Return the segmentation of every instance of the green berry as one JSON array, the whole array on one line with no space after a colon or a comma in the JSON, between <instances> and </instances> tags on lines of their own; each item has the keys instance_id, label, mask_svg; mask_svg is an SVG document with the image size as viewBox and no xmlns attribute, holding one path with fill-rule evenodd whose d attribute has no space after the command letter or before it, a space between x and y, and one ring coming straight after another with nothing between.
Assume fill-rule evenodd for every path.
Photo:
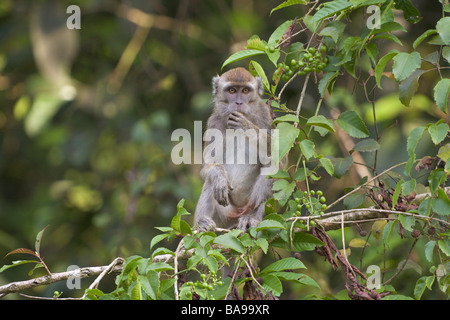
<instances>
[{"instance_id":1,"label":"green berry","mask_svg":"<svg viewBox=\"0 0 450 320\"><path fill-rule=\"evenodd\" d=\"M325 203L326 202L326 198L323 196L321 196L319 201L323 203Z\"/></svg>"},{"instance_id":2,"label":"green berry","mask_svg":"<svg viewBox=\"0 0 450 320\"><path fill-rule=\"evenodd\" d=\"M323 195L323 192L321 190L317 190L317 196L319 196L319 197Z\"/></svg>"},{"instance_id":3,"label":"green berry","mask_svg":"<svg viewBox=\"0 0 450 320\"><path fill-rule=\"evenodd\" d=\"M326 52L327 51L327 47L324 45L323 44L320 48L321 53L322 52Z\"/></svg>"},{"instance_id":4,"label":"green berry","mask_svg":"<svg viewBox=\"0 0 450 320\"><path fill-rule=\"evenodd\" d=\"M315 191L313 190L312 189L310 193L313 197L315 195Z\"/></svg>"},{"instance_id":5,"label":"green berry","mask_svg":"<svg viewBox=\"0 0 450 320\"><path fill-rule=\"evenodd\" d=\"M308 47L308 52L312 54L313 54L317 51L316 50L314 47L310 47L309 49Z\"/></svg>"}]
</instances>

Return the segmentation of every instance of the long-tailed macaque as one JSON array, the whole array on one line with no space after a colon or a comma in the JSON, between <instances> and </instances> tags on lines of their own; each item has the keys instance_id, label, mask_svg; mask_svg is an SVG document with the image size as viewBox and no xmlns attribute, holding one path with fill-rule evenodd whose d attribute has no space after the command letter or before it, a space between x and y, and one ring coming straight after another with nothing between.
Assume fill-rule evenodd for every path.
<instances>
[{"instance_id":1,"label":"long-tailed macaque","mask_svg":"<svg viewBox=\"0 0 450 320\"><path fill-rule=\"evenodd\" d=\"M272 180L262 173L262 169L268 165L268 160L271 156L271 134L272 114L269 106L262 101L261 97L263 90L261 79L253 77L245 68L235 68L213 78L214 110L207 123L207 129L217 133L209 142L205 138L204 161L200 174L204 181L204 185L195 212L194 224L199 228L213 230L217 227L228 228L238 228L245 231L247 228L256 226L263 218L265 209L265 202L272 197ZM212 152L208 148L218 139L217 132L221 135L223 140ZM236 144L235 140L242 142Z\"/></svg>"}]
</instances>

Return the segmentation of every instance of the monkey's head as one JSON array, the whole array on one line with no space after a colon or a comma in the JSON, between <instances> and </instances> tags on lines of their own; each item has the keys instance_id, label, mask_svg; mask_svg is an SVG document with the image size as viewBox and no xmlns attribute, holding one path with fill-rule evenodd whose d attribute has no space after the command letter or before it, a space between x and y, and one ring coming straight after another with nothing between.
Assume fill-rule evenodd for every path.
<instances>
[{"instance_id":1,"label":"monkey's head","mask_svg":"<svg viewBox=\"0 0 450 320\"><path fill-rule=\"evenodd\" d=\"M243 68L236 68L230 70L219 76L213 77L213 94L215 98L215 103L225 107L225 112L229 113L237 111L243 113L244 115L252 112L251 107L255 105L255 102L259 101L263 92L263 88L261 78L255 78L250 72Z\"/></svg>"}]
</instances>

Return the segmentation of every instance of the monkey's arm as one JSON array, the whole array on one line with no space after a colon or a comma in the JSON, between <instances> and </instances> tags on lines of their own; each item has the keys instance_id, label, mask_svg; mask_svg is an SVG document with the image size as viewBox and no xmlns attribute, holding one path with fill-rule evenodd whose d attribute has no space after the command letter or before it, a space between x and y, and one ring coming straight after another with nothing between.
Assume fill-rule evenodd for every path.
<instances>
[{"instance_id":1,"label":"monkey's arm","mask_svg":"<svg viewBox=\"0 0 450 320\"><path fill-rule=\"evenodd\" d=\"M233 189L229 181L228 175L223 165L216 163L210 164L205 164L201 170L200 174L203 178L212 188L212 193L213 197L220 205L224 206L228 206L229 202L229 194Z\"/></svg>"}]
</instances>

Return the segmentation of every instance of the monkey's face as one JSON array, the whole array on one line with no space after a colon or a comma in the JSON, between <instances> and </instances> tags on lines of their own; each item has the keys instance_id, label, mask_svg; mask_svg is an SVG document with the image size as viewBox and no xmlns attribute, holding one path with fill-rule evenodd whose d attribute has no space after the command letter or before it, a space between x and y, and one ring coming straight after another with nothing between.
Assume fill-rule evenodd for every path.
<instances>
[{"instance_id":1,"label":"monkey's face","mask_svg":"<svg viewBox=\"0 0 450 320\"><path fill-rule=\"evenodd\" d=\"M232 84L230 86L226 86L223 93L224 97L228 104L229 110L230 113L235 112L239 112L244 114L244 115L251 111L250 105L252 105L255 98L255 90L251 86L245 85L244 86Z\"/></svg>"},{"instance_id":2,"label":"monkey's face","mask_svg":"<svg viewBox=\"0 0 450 320\"><path fill-rule=\"evenodd\" d=\"M216 102L219 102L225 109L224 111L229 114L234 112L238 112L247 115L253 112L252 107L256 105L259 100L262 89L261 80L252 76L248 71L243 68L236 68L224 73L222 76L213 78L213 93L215 96Z\"/></svg>"}]
</instances>

